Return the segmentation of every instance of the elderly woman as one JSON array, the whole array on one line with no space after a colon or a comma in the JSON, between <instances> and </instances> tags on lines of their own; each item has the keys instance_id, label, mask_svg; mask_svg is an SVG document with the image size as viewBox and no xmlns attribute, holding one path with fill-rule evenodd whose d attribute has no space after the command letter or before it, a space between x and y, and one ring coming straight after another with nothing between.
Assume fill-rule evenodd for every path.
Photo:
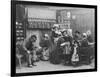
<instances>
[{"instance_id":1,"label":"elderly woman","mask_svg":"<svg viewBox=\"0 0 100 77\"><path fill-rule=\"evenodd\" d=\"M54 24L52 30L52 39L54 44L57 44L57 42L59 38L61 35L61 33L59 29L59 25L58 24Z\"/></svg>"},{"instance_id":2,"label":"elderly woman","mask_svg":"<svg viewBox=\"0 0 100 77\"><path fill-rule=\"evenodd\" d=\"M92 47L91 46L88 41L87 36L87 34L85 33L83 33L83 37L81 42L81 46L79 48L79 55L80 59L79 57L80 61L81 62L85 62L85 64L90 64L91 60L90 58L93 54L94 48Z\"/></svg>"},{"instance_id":3,"label":"elderly woman","mask_svg":"<svg viewBox=\"0 0 100 77\"><path fill-rule=\"evenodd\" d=\"M40 43L40 45L42 48L42 52L41 59L45 61L50 59L49 58L50 45L49 35L47 34L46 33Z\"/></svg>"},{"instance_id":4,"label":"elderly woman","mask_svg":"<svg viewBox=\"0 0 100 77\"><path fill-rule=\"evenodd\" d=\"M54 64L60 64L62 60L63 52L63 47L62 49L61 45L64 41L64 39L63 38L59 38L57 42L57 45L56 45L54 50L50 53L50 62Z\"/></svg>"},{"instance_id":5,"label":"elderly woman","mask_svg":"<svg viewBox=\"0 0 100 77\"><path fill-rule=\"evenodd\" d=\"M94 45L94 41L92 40L94 40L92 36L92 34L90 30L89 29L86 33L87 35L87 39L90 45Z\"/></svg>"}]
</instances>

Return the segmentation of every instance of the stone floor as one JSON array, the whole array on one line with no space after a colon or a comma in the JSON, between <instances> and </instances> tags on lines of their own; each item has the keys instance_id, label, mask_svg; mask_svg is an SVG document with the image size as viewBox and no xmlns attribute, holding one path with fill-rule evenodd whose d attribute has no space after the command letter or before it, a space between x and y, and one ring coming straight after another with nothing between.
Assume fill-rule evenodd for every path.
<instances>
[{"instance_id":1,"label":"stone floor","mask_svg":"<svg viewBox=\"0 0 100 77\"><path fill-rule=\"evenodd\" d=\"M61 64L57 65L52 64L48 61L41 61L34 63L38 66L33 66L32 68L26 67L26 64L23 64L21 68L17 67L16 68L16 73L22 73L35 72L39 72L52 71L66 70L72 70L85 69L90 69L94 68L94 63L92 63L89 65L82 65L77 67L69 66L65 66Z\"/></svg>"}]
</instances>

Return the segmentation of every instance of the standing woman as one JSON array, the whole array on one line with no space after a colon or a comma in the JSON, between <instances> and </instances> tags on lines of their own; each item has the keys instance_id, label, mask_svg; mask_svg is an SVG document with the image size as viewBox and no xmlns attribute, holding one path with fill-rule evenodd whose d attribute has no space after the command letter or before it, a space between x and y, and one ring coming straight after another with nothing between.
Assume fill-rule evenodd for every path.
<instances>
[{"instance_id":1,"label":"standing woman","mask_svg":"<svg viewBox=\"0 0 100 77\"><path fill-rule=\"evenodd\" d=\"M60 44L62 43L63 39L59 37L63 36L62 35L62 34L59 29L59 25L58 24L54 24L52 30L51 41L52 39L52 48L51 46L52 50L50 54L50 62L54 64L59 64L60 62L62 50L61 51Z\"/></svg>"},{"instance_id":2,"label":"standing woman","mask_svg":"<svg viewBox=\"0 0 100 77\"><path fill-rule=\"evenodd\" d=\"M71 33L67 31L69 30L65 30L62 32L63 36L62 38L64 39L64 42L59 45L62 47L63 47L63 55L64 65L69 65L71 62L72 50L72 38L70 34L68 33Z\"/></svg>"},{"instance_id":3,"label":"standing woman","mask_svg":"<svg viewBox=\"0 0 100 77\"><path fill-rule=\"evenodd\" d=\"M53 44L55 44L56 45L58 40L61 35L61 33L59 29L59 25L58 24L54 24L52 30L52 38Z\"/></svg>"}]
</instances>

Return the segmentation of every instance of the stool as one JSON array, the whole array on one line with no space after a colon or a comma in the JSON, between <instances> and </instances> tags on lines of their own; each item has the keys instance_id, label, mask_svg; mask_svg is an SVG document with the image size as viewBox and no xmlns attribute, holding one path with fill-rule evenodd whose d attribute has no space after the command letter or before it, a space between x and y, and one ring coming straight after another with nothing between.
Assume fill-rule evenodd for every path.
<instances>
[{"instance_id":1,"label":"stool","mask_svg":"<svg viewBox=\"0 0 100 77\"><path fill-rule=\"evenodd\" d=\"M19 65L20 69L22 65L21 60L21 59L23 56L24 55L16 54L16 59L17 57Z\"/></svg>"}]
</instances>

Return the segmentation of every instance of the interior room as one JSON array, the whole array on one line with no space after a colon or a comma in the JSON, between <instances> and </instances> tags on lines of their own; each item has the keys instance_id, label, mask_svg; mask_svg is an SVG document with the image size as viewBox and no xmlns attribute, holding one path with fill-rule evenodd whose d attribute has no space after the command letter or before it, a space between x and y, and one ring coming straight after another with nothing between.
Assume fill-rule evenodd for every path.
<instances>
[{"instance_id":1,"label":"interior room","mask_svg":"<svg viewBox=\"0 0 100 77\"><path fill-rule=\"evenodd\" d=\"M85 8L69 7L60 7L50 6L32 5L16 5L16 44L18 40L19 41L23 41L27 38L29 38L32 34L36 35L37 39L36 43L34 44L38 47L40 47L40 43L44 34L48 34L50 38L51 36L52 38L52 28L54 24L58 24L61 30L62 29L71 29L72 31L72 35L74 35L75 31L79 31L80 33L84 33L88 31L89 30L91 31L91 35L94 42L95 40L95 33L94 29L95 25L95 16L94 9L89 8ZM63 63L57 64L53 64L48 61L41 61L34 63L38 66L34 66L31 68L27 67L27 63L25 57L21 56L23 55L18 55L18 61L16 58L16 73L34 72L49 71L64 70L68 70L85 69L91 69L95 67L94 62L93 62L88 65L84 65L86 64L77 67L71 66L65 66L61 64ZM50 52L52 52L53 48L52 49L51 47Z\"/></svg>"}]
</instances>

